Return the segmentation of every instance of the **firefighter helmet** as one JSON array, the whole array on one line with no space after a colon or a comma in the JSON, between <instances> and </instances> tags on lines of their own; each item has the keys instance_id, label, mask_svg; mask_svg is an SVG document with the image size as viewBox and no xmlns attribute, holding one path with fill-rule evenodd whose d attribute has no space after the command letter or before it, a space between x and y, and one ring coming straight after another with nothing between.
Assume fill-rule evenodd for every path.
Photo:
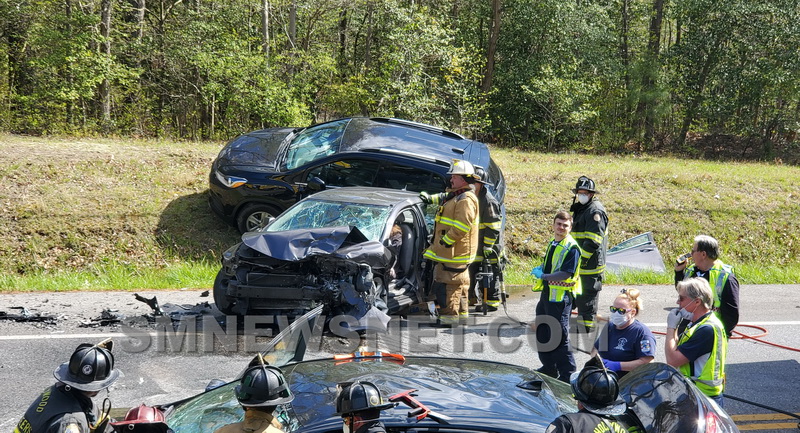
<instances>
[{"instance_id":1,"label":"firefighter helmet","mask_svg":"<svg viewBox=\"0 0 800 433\"><path fill-rule=\"evenodd\" d=\"M383 410L394 407L394 403L388 402L383 399L379 390L373 383L369 382L356 381L351 383L340 383L341 389L336 398L336 411L335 415L342 415L371 410Z\"/></svg>"},{"instance_id":2,"label":"firefighter helmet","mask_svg":"<svg viewBox=\"0 0 800 433\"><path fill-rule=\"evenodd\" d=\"M571 387L576 399L590 412L600 415L619 415L625 412L626 408L625 402L619 396L619 388L617 380L617 375L613 372L601 367L588 366L583 368L579 373L575 373L571 379Z\"/></svg>"},{"instance_id":3,"label":"firefighter helmet","mask_svg":"<svg viewBox=\"0 0 800 433\"><path fill-rule=\"evenodd\" d=\"M588 191L592 193L597 193L596 189L595 182L591 179L585 176L581 176L577 181L575 187L571 190L576 195L578 190L584 190Z\"/></svg>"},{"instance_id":4,"label":"firefighter helmet","mask_svg":"<svg viewBox=\"0 0 800 433\"><path fill-rule=\"evenodd\" d=\"M72 354L69 361L62 364L53 372L54 376L58 381L78 390L89 392L96 392L108 387L122 375L120 371L114 368L114 358L111 352L112 343L109 339L97 345L86 343L80 344Z\"/></svg>"},{"instance_id":5,"label":"firefighter helmet","mask_svg":"<svg viewBox=\"0 0 800 433\"><path fill-rule=\"evenodd\" d=\"M450 168L447 174L452 175L462 175L468 177L475 178L475 168L471 162L464 160L453 160Z\"/></svg>"},{"instance_id":6,"label":"firefighter helmet","mask_svg":"<svg viewBox=\"0 0 800 433\"><path fill-rule=\"evenodd\" d=\"M115 428L115 431L123 431L127 430L134 431L137 424L148 424L148 431L158 430L166 432L168 428L165 419L164 414L157 408L142 404L137 407L130 409L127 413L123 421L109 423ZM153 428L160 427L160 429Z\"/></svg>"},{"instance_id":7,"label":"firefighter helmet","mask_svg":"<svg viewBox=\"0 0 800 433\"><path fill-rule=\"evenodd\" d=\"M245 372L240 381L240 384L235 387L235 394L241 406L250 407L274 406L291 402L294 398L280 369L278 367L263 365L250 366Z\"/></svg>"},{"instance_id":8,"label":"firefighter helmet","mask_svg":"<svg viewBox=\"0 0 800 433\"><path fill-rule=\"evenodd\" d=\"M475 175L476 181L481 183L484 184L489 184L488 180L487 179L488 177L486 171L481 167L475 167Z\"/></svg>"}]
</instances>

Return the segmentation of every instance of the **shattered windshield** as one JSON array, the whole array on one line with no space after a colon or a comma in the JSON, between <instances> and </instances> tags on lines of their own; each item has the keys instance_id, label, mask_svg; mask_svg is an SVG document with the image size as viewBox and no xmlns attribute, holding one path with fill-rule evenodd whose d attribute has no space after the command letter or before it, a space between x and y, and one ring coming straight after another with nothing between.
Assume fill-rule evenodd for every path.
<instances>
[{"instance_id":1,"label":"shattered windshield","mask_svg":"<svg viewBox=\"0 0 800 433\"><path fill-rule=\"evenodd\" d=\"M355 226L370 240L380 242L382 233L387 225L387 221L391 208L384 206L308 199L299 203L282 214L271 224L266 228L266 232L276 232L290 230L319 228L343 226Z\"/></svg>"}]
</instances>

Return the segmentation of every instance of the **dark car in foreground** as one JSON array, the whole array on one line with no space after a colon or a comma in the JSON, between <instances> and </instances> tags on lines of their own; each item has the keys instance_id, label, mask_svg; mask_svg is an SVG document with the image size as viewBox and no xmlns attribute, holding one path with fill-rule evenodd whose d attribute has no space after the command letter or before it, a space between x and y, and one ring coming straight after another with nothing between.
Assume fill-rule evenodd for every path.
<instances>
[{"instance_id":1,"label":"dark car in foreground","mask_svg":"<svg viewBox=\"0 0 800 433\"><path fill-rule=\"evenodd\" d=\"M424 299L420 273L422 254L427 242L430 220L426 207L416 193L383 188L345 187L320 192L302 200L273 220L263 230L245 233L241 242L223 253L222 267L214 283L213 294L218 308L224 313L242 315L253 313L298 317L321 304L329 306L329 311L360 318L368 314L373 307L384 313L392 314Z\"/></svg>"},{"instance_id":2,"label":"dark car in foreground","mask_svg":"<svg viewBox=\"0 0 800 433\"><path fill-rule=\"evenodd\" d=\"M357 117L336 120L303 128L273 128L250 132L235 138L224 147L212 164L209 179L209 203L212 210L225 221L235 226L243 233L263 226L270 217L274 217L302 198L323 188L350 186L371 186L413 191L442 192L448 185L448 169L453 159L463 159L484 170L494 195L502 204L505 193L505 183L501 169L491 160L488 147L483 143L465 138L458 134L429 125L392 118L366 118Z\"/></svg>"},{"instance_id":3,"label":"dark car in foreground","mask_svg":"<svg viewBox=\"0 0 800 433\"><path fill-rule=\"evenodd\" d=\"M334 414L337 384L359 380L375 383L386 398L415 390L415 399L430 411L428 416L413 416L407 402L381 412L380 418L388 432L543 432L554 419L564 413L577 412L570 386L528 368L500 362L442 357L405 356L378 352L345 355L306 360L305 332L298 332L305 323L309 330L316 327L311 324L323 311L319 307L277 335L261 355L272 365L280 366L295 397L290 404L278 406L274 414L286 432L337 433L342 431L341 417ZM620 382L621 395L648 433L731 433L739 431L730 417L676 370L665 364L653 363L628 373ZM238 379L182 401L165 405L168 425L177 433L212 431L224 425L242 420L244 413L233 393Z\"/></svg>"}]
</instances>

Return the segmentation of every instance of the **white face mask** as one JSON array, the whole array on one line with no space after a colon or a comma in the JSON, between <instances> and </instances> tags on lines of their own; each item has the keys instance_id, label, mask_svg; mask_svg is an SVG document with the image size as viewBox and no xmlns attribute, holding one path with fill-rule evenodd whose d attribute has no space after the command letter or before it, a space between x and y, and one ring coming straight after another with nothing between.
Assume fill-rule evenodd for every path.
<instances>
[{"instance_id":1,"label":"white face mask","mask_svg":"<svg viewBox=\"0 0 800 433\"><path fill-rule=\"evenodd\" d=\"M587 194L577 194L577 199L581 204L585 204L588 203L589 199L589 195Z\"/></svg>"},{"instance_id":2,"label":"white face mask","mask_svg":"<svg viewBox=\"0 0 800 433\"><path fill-rule=\"evenodd\" d=\"M682 308L679 312L679 313L683 319L690 321L692 321L694 311L696 310L697 306L695 306L691 313L684 308Z\"/></svg>"},{"instance_id":3,"label":"white face mask","mask_svg":"<svg viewBox=\"0 0 800 433\"><path fill-rule=\"evenodd\" d=\"M618 327L623 325L627 323L628 321L627 315L617 312L612 312L609 319L611 323Z\"/></svg>"}]
</instances>

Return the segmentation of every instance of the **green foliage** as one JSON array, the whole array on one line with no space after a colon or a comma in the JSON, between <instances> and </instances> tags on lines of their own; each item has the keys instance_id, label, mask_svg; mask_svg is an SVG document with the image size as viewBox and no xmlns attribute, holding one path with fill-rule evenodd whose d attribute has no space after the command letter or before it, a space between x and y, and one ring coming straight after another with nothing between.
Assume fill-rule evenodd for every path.
<instances>
[{"instance_id":1,"label":"green foliage","mask_svg":"<svg viewBox=\"0 0 800 433\"><path fill-rule=\"evenodd\" d=\"M800 98L800 11L795 0L736 1L708 0L628 0L566 2L559 0L454 0L449 1L363 0L271 0L264 40L262 1L187 2L172 0L147 4L141 17L133 2L113 0L109 39L101 37L101 0L39 0L0 3L0 129L14 132L96 134L226 140L244 131L279 125L299 126L349 115L394 116L432 123L501 145L542 150L566 149L585 152L674 151L701 157L799 162ZM651 19L658 4L663 5L657 52L651 43ZM101 83L110 83L110 124L104 117ZM499 39L492 39L495 1L500 5ZM104 44L109 42L111 55L104 54Z\"/></svg>"}]
</instances>

